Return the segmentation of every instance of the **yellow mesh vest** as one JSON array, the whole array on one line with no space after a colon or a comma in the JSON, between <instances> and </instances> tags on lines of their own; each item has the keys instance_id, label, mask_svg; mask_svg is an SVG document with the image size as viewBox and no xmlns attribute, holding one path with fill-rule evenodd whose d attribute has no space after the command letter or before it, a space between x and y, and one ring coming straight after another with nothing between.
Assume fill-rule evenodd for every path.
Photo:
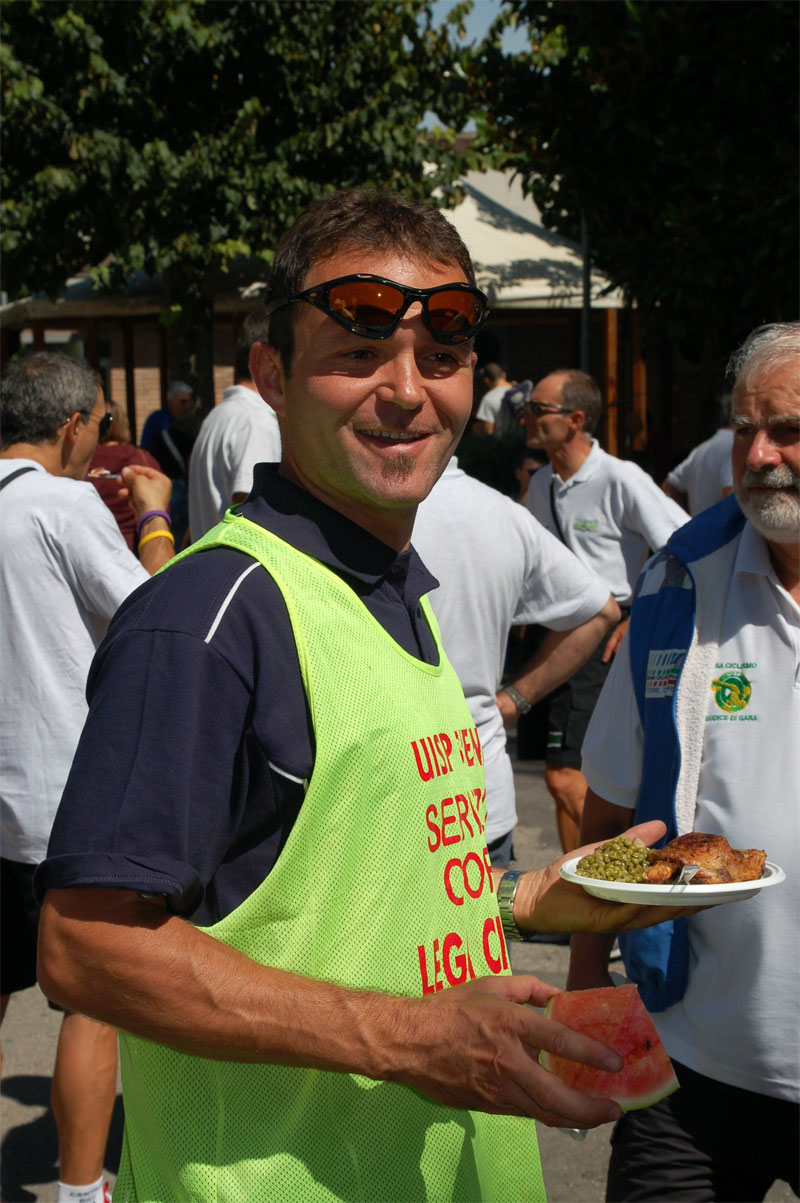
<instances>
[{"instance_id":1,"label":"yellow mesh vest","mask_svg":"<svg viewBox=\"0 0 800 1203\"><path fill-rule=\"evenodd\" d=\"M457 678L441 652L438 630L426 601L422 604L440 650L440 666L432 667L406 653L389 637L348 586L324 566L249 521L230 514L191 551L223 543L245 551L263 563L282 591L292 623L316 737L315 767L300 814L282 853L264 883L232 913L206 931L259 962L348 987L419 997L476 977L509 972L486 854L484 781L479 743ZM511 1203L544 1199L533 1121L443 1108L406 1087L347 1074L206 1060L123 1034L121 1041L126 1124L123 1157L114 1202L173 1203L188 1199L229 1203L288 1203L453 1200Z\"/></svg>"}]
</instances>

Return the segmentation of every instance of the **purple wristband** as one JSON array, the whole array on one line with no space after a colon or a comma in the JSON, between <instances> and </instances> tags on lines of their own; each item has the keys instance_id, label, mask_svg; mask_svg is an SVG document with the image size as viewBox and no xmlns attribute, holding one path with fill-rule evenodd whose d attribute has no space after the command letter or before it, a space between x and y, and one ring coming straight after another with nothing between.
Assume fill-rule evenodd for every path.
<instances>
[{"instance_id":1,"label":"purple wristband","mask_svg":"<svg viewBox=\"0 0 800 1203\"><path fill-rule=\"evenodd\" d=\"M137 535L141 534L142 526L150 519L156 517L163 517L171 528L171 517L168 512L161 510L151 510L142 515L138 520L136 530Z\"/></svg>"}]
</instances>

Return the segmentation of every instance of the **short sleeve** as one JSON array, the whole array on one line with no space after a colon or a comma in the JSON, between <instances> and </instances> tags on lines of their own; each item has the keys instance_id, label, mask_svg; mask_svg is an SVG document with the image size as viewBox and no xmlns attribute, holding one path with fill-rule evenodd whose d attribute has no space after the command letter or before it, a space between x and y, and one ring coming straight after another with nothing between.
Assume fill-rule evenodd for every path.
<instances>
[{"instance_id":1,"label":"short sleeve","mask_svg":"<svg viewBox=\"0 0 800 1203\"><path fill-rule=\"evenodd\" d=\"M231 449L231 465L230 498L236 494L249 494L253 486L253 472L255 464L262 462L278 462L281 458L281 443L279 426L274 413L267 404L263 402L264 410L263 415L248 409L247 421L241 424L236 431L233 445Z\"/></svg>"},{"instance_id":2,"label":"short sleeve","mask_svg":"<svg viewBox=\"0 0 800 1203\"><path fill-rule=\"evenodd\" d=\"M115 888L164 895L174 912L212 923L227 914L263 882L292 828L313 768L313 735L292 629L283 596L270 575L255 561L229 548L217 548L179 561L135 592L121 607L91 665L87 689L89 710L53 826L47 857L37 872L36 889Z\"/></svg>"},{"instance_id":3,"label":"short sleeve","mask_svg":"<svg viewBox=\"0 0 800 1203\"><path fill-rule=\"evenodd\" d=\"M149 579L149 574L129 549L112 513L91 483L74 490L74 498L65 499L60 517L57 553L64 576L87 610L105 622L109 621L123 601L140 585Z\"/></svg>"},{"instance_id":4,"label":"short sleeve","mask_svg":"<svg viewBox=\"0 0 800 1203\"><path fill-rule=\"evenodd\" d=\"M666 478L666 482L678 490L685 493L688 485L687 476L693 453L669 472Z\"/></svg>"},{"instance_id":5,"label":"short sleeve","mask_svg":"<svg viewBox=\"0 0 800 1203\"><path fill-rule=\"evenodd\" d=\"M499 414L502 397L498 398L490 396L487 392L480 402L476 414L476 418L482 421L495 423Z\"/></svg>"},{"instance_id":6,"label":"short sleeve","mask_svg":"<svg viewBox=\"0 0 800 1203\"><path fill-rule=\"evenodd\" d=\"M642 771L643 734L631 676L627 633L612 665L593 712L582 747L582 770L590 787L598 796L620 807L634 810L638 795Z\"/></svg>"},{"instance_id":7,"label":"short sleeve","mask_svg":"<svg viewBox=\"0 0 800 1203\"><path fill-rule=\"evenodd\" d=\"M222 658L196 638L155 630L130 632L103 645L92 669L89 690L89 712L51 833L45 872L40 879L40 889L85 883L167 895L181 914L193 911L233 839L243 800L242 782L247 775L242 755L242 739L251 694Z\"/></svg>"},{"instance_id":8,"label":"short sleeve","mask_svg":"<svg viewBox=\"0 0 800 1203\"><path fill-rule=\"evenodd\" d=\"M663 492L647 474L635 465L627 464L625 482L625 524L640 534L653 552L660 550L675 531L689 521L690 515Z\"/></svg>"},{"instance_id":9,"label":"short sleeve","mask_svg":"<svg viewBox=\"0 0 800 1203\"><path fill-rule=\"evenodd\" d=\"M523 587L514 613L513 624L536 623L557 631L566 631L587 622L599 612L609 599L609 588L567 548L562 544L528 513L519 507L525 539L530 551Z\"/></svg>"}]
</instances>

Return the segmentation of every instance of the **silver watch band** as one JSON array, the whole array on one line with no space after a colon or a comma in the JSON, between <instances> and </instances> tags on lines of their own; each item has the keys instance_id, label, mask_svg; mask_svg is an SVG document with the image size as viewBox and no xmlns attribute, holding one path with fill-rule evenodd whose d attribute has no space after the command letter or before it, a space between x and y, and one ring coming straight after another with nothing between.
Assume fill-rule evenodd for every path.
<instances>
[{"instance_id":1,"label":"silver watch band","mask_svg":"<svg viewBox=\"0 0 800 1203\"><path fill-rule=\"evenodd\" d=\"M539 938L538 932L520 929L514 920L513 913L513 907L519 879L523 876L525 871L506 870L500 879L496 894L503 932L507 942L537 942Z\"/></svg>"},{"instance_id":2,"label":"silver watch band","mask_svg":"<svg viewBox=\"0 0 800 1203\"><path fill-rule=\"evenodd\" d=\"M507 941L523 941L525 936L515 923L513 916L513 906L519 880L522 875L522 871L506 870L500 879L497 889L497 900L503 932Z\"/></svg>"},{"instance_id":3,"label":"silver watch band","mask_svg":"<svg viewBox=\"0 0 800 1203\"><path fill-rule=\"evenodd\" d=\"M527 700L513 685L506 685L502 687L502 691L507 693L515 705L522 714L526 714L532 710L532 703Z\"/></svg>"}]
</instances>

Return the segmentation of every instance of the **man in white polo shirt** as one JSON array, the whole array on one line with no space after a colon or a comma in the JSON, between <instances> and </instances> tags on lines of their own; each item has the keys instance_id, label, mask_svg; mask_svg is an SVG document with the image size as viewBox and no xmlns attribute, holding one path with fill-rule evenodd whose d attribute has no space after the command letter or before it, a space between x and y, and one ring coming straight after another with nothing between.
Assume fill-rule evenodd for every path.
<instances>
[{"instance_id":1,"label":"man in white polo shirt","mask_svg":"<svg viewBox=\"0 0 800 1203\"><path fill-rule=\"evenodd\" d=\"M724 835L734 847L762 849L786 871L786 881L741 904L720 906L676 922L657 925L647 942L619 937L626 968L652 1011L681 1083L681 1090L656 1106L624 1117L613 1136L608 1200L759 1200L782 1177L798 1192L800 1034L797 918L800 913L800 741L800 372L800 323L781 323L757 329L733 358L733 497L696 517L647 567L637 589L628 636L609 676L584 744L584 764L589 786L580 838L608 839L637 819L660 817L669 825L666 840L692 830ZM568 986L577 989L606 984L609 940L575 936Z\"/></svg>"},{"instance_id":2,"label":"man in white polo shirt","mask_svg":"<svg viewBox=\"0 0 800 1203\"><path fill-rule=\"evenodd\" d=\"M724 394L719 401L721 424L714 434L694 448L686 458L670 471L662 485L662 490L670 497L694 516L728 496L733 490L731 459L733 433L730 425L731 403L731 394Z\"/></svg>"},{"instance_id":3,"label":"man in white polo shirt","mask_svg":"<svg viewBox=\"0 0 800 1203\"><path fill-rule=\"evenodd\" d=\"M687 521L689 516L657 487L650 477L634 463L606 454L593 437L602 413L601 393L595 381L583 371L561 369L543 378L534 389L523 413L528 447L545 450L550 464L533 475L526 502L533 515L607 585L623 612L623 620L582 669L550 698L545 773L547 786L555 801L558 830L565 852L576 847L586 782L581 770L581 743L611 660L622 639L636 579L651 553L661 548L673 532Z\"/></svg>"},{"instance_id":4,"label":"man in white polo shirt","mask_svg":"<svg viewBox=\"0 0 800 1203\"><path fill-rule=\"evenodd\" d=\"M45 858L53 821L88 709L84 691L93 654L118 606L174 554L169 525L170 480L161 473L142 464L124 468L120 489L127 489L138 520L140 560L129 549L113 515L86 476L100 433L111 425L98 375L77 361L60 353L40 352L12 363L0 381L0 525L4 534L0 564L0 715L0 838L2 842L2 955L0 959L0 1022L11 996L35 985L39 909L33 898L32 881L37 863ZM58 1203L103 1203L109 1196L101 1173L116 1089L117 1057L115 1030L74 1012L62 1020L51 1090L51 1103L59 1138Z\"/></svg>"},{"instance_id":5,"label":"man in white polo shirt","mask_svg":"<svg viewBox=\"0 0 800 1203\"><path fill-rule=\"evenodd\" d=\"M453 456L439 481L417 510L412 542L440 583L430 599L441 629L444 648L460 679L482 745L487 794L487 845L494 865L508 865L517 817L512 765L506 749L505 727L579 668L618 621L620 612L604 583L551 535L520 504L466 474ZM549 630L533 657L499 693L510 626L537 623Z\"/></svg>"},{"instance_id":6,"label":"man in white polo shirt","mask_svg":"<svg viewBox=\"0 0 800 1203\"><path fill-rule=\"evenodd\" d=\"M499 436L508 433L508 422L504 415L503 399L513 382L509 380L503 367L496 363L487 363L479 372L482 381L486 387L486 391L481 398L475 416L473 429L476 433Z\"/></svg>"},{"instance_id":7,"label":"man in white polo shirt","mask_svg":"<svg viewBox=\"0 0 800 1203\"><path fill-rule=\"evenodd\" d=\"M268 337L268 320L261 310L245 317L237 339L234 367L235 383L224 391L222 400L204 419L192 451L189 469L189 518L190 538L194 542L219 522L229 507L244 500L252 489L254 465L260 462L278 462L281 457L281 438L276 415L260 396L250 374L249 353L254 342Z\"/></svg>"}]
</instances>

